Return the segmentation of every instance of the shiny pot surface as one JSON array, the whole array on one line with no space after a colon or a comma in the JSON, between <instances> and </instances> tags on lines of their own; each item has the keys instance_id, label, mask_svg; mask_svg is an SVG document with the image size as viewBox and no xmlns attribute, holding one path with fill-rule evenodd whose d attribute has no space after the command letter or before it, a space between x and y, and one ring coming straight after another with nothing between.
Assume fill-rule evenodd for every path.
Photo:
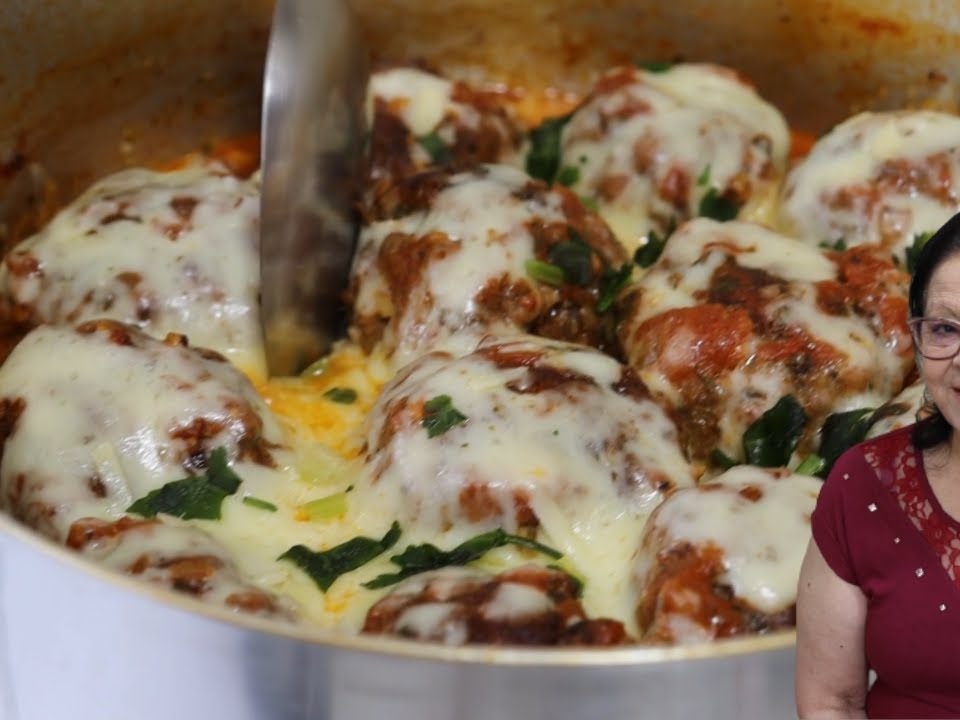
<instances>
[{"instance_id":1,"label":"shiny pot surface","mask_svg":"<svg viewBox=\"0 0 960 720\"><path fill-rule=\"evenodd\" d=\"M481 648L453 649L368 638L339 637L232 616L95 568L1 516L0 521L0 718L238 718L491 718L669 717L767 718L793 714L793 633L684 648L649 648L603 651L524 651ZM960 73L960 8L948 1L844 2L789 0L674 1L630 0L482 1L353 0L372 48L383 57L424 57L467 77L479 74L517 86L582 90L599 68L634 59L710 59L740 68L800 128L819 131L862 107L896 107L907 103L955 107ZM0 234L3 244L24 236L92 180L120 167L177 155L214 140L258 130L261 75L271 12L270 0L126 1L23 0L0 6Z\"/></svg>"}]
</instances>

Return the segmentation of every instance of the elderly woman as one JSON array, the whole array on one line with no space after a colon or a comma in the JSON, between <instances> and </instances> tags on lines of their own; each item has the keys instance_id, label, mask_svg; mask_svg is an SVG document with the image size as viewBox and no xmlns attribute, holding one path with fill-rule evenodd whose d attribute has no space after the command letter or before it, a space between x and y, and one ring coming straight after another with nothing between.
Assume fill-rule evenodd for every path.
<instances>
[{"instance_id":1,"label":"elderly woman","mask_svg":"<svg viewBox=\"0 0 960 720\"><path fill-rule=\"evenodd\" d=\"M926 385L930 414L915 424L857 445L839 459L822 489L812 520L813 536L802 567L798 594L797 705L800 717L960 717L960 520L960 318L960 218L957 214L930 239L919 256L909 293L910 320L920 372ZM872 686L868 681L869 669L877 674Z\"/></svg>"}]
</instances>

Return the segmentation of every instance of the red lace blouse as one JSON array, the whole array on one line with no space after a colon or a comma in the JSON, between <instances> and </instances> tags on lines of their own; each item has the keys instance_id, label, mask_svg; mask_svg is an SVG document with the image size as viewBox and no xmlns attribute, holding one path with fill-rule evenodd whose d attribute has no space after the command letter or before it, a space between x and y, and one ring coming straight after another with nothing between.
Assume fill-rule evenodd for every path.
<instances>
[{"instance_id":1,"label":"red lace blouse","mask_svg":"<svg viewBox=\"0 0 960 720\"><path fill-rule=\"evenodd\" d=\"M960 524L942 509L927 480L920 453L912 446L909 427L860 444L843 455L835 465L822 490L812 518L812 535L827 562L840 578L861 588L868 600L865 634L866 660L878 677L867 694L868 717L960 718Z\"/></svg>"}]
</instances>

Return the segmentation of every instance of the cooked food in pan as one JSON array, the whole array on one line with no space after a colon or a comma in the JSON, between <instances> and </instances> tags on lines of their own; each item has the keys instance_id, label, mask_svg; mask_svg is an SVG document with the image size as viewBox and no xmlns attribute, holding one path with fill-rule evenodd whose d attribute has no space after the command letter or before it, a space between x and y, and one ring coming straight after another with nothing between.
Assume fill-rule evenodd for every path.
<instances>
[{"instance_id":1,"label":"cooked food in pan","mask_svg":"<svg viewBox=\"0 0 960 720\"><path fill-rule=\"evenodd\" d=\"M731 70L694 64L614 68L602 74L580 103L530 117L506 90L473 86L418 66L392 65L373 74L369 91L370 133L364 186L358 196L358 243L345 297L350 315L347 335L299 377L265 379L258 315L256 158L191 157L168 170L131 169L103 179L6 255L0 275L3 329L17 338L0 370L0 507L50 538L110 567L230 609L343 632L385 634L431 642L614 646L630 643L692 643L792 626L797 574L821 477L846 446L910 420L921 403L905 321L911 251L957 206L958 119L924 110L860 116L843 123L804 152L778 112Z\"/></svg>"}]
</instances>

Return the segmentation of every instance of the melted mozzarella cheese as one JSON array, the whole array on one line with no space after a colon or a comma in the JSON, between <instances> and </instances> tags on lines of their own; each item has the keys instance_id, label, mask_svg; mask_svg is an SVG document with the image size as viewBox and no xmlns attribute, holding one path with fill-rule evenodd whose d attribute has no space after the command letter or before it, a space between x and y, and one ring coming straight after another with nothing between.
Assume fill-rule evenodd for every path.
<instances>
[{"instance_id":1,"label":"melted mozzarella cheese","mask_svg":"<svg viewBox=\"0 0 960 720\"><path fill-rule=\"evenodd\" d=\"M255 475L266 470L243 454L243 446L263 445L281 467L285 459L283 433L245 376L224 360L208 359L189 348L167 345L129 329L127 338L114 338L124 327L116 323L85 334L65 327L43 326L28 333L0 369L0 397L21 400L24 405L3 451L0 482L8 499L21 476L27 478L28 495L20 502L47 507L43 529L59 539L65 538L71 524L82 517L118 519L130 503L166 483L183 478L194 452L224 446L241 473ZM195 448L192 433L201 433Z\"/></svg>"},{"instance_id":2,"label":"melted mozzarella cheese","mask_svg":"<svg viewBox=\"0 0 960 720\"><path fill-rule=\"evenodd\" d=\"M835 411L882 404L900 387L908 368L902 349L892 348L870 320L857 314L842 315L830 314L818 303L816 282L838 279L837 265L821 250L753 223L735 221L723 223L701 218L684 223L672 236L657 263L638 282L639 300L632 308L621 333L629 357L646 384L672 404L682 403L681 391L668 376L666 369L694 365L699 351L699 339L677 331L669 336L659 362L649 361L644 355L643 322L670 311L702 305L715 273L731 256L740 267L759 270L784 281L785 285L763 308L763 316L781 325L799 329L842 354L848 376L858 381L827 400ZM749 337L744 362L712 379L719 394L719 447L726 453L739 457L742 433L748 425L783 396L800 390L785 363L766 363L758 361L759 336Z\"/></svg>"},{"instance_id":3,"label":"melted mozzarella cheese","mask_svg":"<svg viewBox=\"0 0 960 720\"><path fill-rule=\"evenodd\" d=\"M695 489L678 490L660 506L648 524L645 535L659 538L657 543L642 546L638 552L635 577L638 591L655 578L658 568L657 554L688 542L694 546L713 545L722 551L723 572L716 581L730 586L735 596L747 601L752 607L764 613L774 614L795 604L799 570L810 536L810 518L822 482L817 478L749 466L737 466ZM753 499L741 492L746 488L759 490L759 499Z\"/></svg>"},{"instance_id":4,"label":"melted mozzarella cheese","mask_svg":"<svg viewBox=\"0 0 960 720\"><path fill-rule=\"evenodd\" d=\"M375 73L371 75L367 98L368 116L368 127L372 119L374 98L379 98L388 103L393 111L399 115L415 136L428 135L443 119L452 106L453 82L434 74L414 68L399 67Z\"/></svg>"},{"instance_id":5,"label":"melted mozzarella cheese","mask_svg":"<svg viewBox=\"0 0 960 720\"><path fill-rule=\"evenodd\" d=\"M713 65L678 65L662 73L617 69L600 80L591 98L575 112L563 132L562 166L578 168L578 180L572 187L577 193L596 199L601 214L630 253L645 242L651 230L663 237L671 224L697 215L700 201L711 187L721 191L735 184L746 202L741 215L763 221L785 166L789 140L787 125L778 111L733 74ZM611 79L629 72L631 77L610 91L603 88Z\"/></svg>"},{"instance_id":6,"label":"melted mozzarella cheese","mask_svg":"<svg viewBox=\"0 0 960 720\"><path fill-rule=\"evenodd\" d=\"M447 187L438 193L430 208L397 219L372 223L362 229L352 274L359 279L359 289L354 306L355 313L394 317L383 342L388 349L396 348L394 362L399 367L429 349L448 349L457 353L468 352L484 334L516 331L507 317L481 324L477 322L476 296L487 283L503 276L513 279L526 279L525 261L534 259L534 239L527 224L538 218L546 223L565 222L560 206L560 197L546 192L542 198L523 200L519 192L531 181L524 173L511 167L490 165L479 171L462 173L452 176ZM413 289L404 312L396 317L386 283L377 265L380 247L391 233L403 233L418 237L434 233L443 233L455 244L445 255L426 264L425 275Z\"/></svg>"},{"instance_id":7,"label":"melted mozzarella cheese","mask_svg":"<svg viewBox=\"0 0 960 720\"><path fill-rule=\"evenodd\" d=\"M790 232L815 244L840 238L849 246L866 243L887 245L902 259L916 234L935 231L960 208L960 117L925 110L881 113L862 113L838 125L816 143L808 156L790 172L785 184L781 212L781 224Z\"/></svg>"},{"instance_id":8,"label":"melted mozzarella cheese","mask_svg":"<svg viewBox=\"0 0 960 720\"><path fill-rule=\"evenodd\" d=\"M690 486L695 473L679 451L674 425L655 403L618 394L610 385L624 370L616 361L595 351L534 338L486 344L479 352L457 359L441 354L428 355L401 371L397 379L387 386L370 417L367 433L369 480L405 525L431 535L450 525L479 531L497 527L517 531L516 504L521 497L534 512L548 542L567 554L575 573L587 579L585 605L596 613L625 618L618 588L628 575L628 548L634 545L647 515L662 500L666 486ZM520 392L511 389L526 381L528 366L498 367L496 359L483 354L491 348L504 357L514 353L543 354L542 364L554 368L576 366L579 373L590 367L589 384L567 384L555 390ZM446 395L467 420L436 437L430 437L418 418L403 410Z\"/></svg>"},{"instance_id":9,"label":"melted mozzarella cheese","mask_svg":"<svg viewBox=\"0 0 960 720\"><path fill-rule=\"evenodd\" d=\"M905 388L881 408L879 413L880 417L869 429L866 438L873 438L915 423L919 417L923 416L925 409L925 401L924 397L925 385L922 380L918 380Z\"/></svg>"},{"instance_id":10,"label":"melted mozzarella cheese","mask_svg":"<svg viewBox=\"0 0 960 720\"><path fill-rule=\"evenodd\" d=\"M265 374L258 306L259 280L259 189L257 180L238 180L217 163L204 163L165 173L137 169L124 171L100 180L58 214L41 232L15 247L0 270L0 292L11 302L30 308L36 323L70 324L96 318L110 318L134 324L158 339L173 331L187 336L192 345L217 350L257 378Z\"/></svg>"}]
</instances>

